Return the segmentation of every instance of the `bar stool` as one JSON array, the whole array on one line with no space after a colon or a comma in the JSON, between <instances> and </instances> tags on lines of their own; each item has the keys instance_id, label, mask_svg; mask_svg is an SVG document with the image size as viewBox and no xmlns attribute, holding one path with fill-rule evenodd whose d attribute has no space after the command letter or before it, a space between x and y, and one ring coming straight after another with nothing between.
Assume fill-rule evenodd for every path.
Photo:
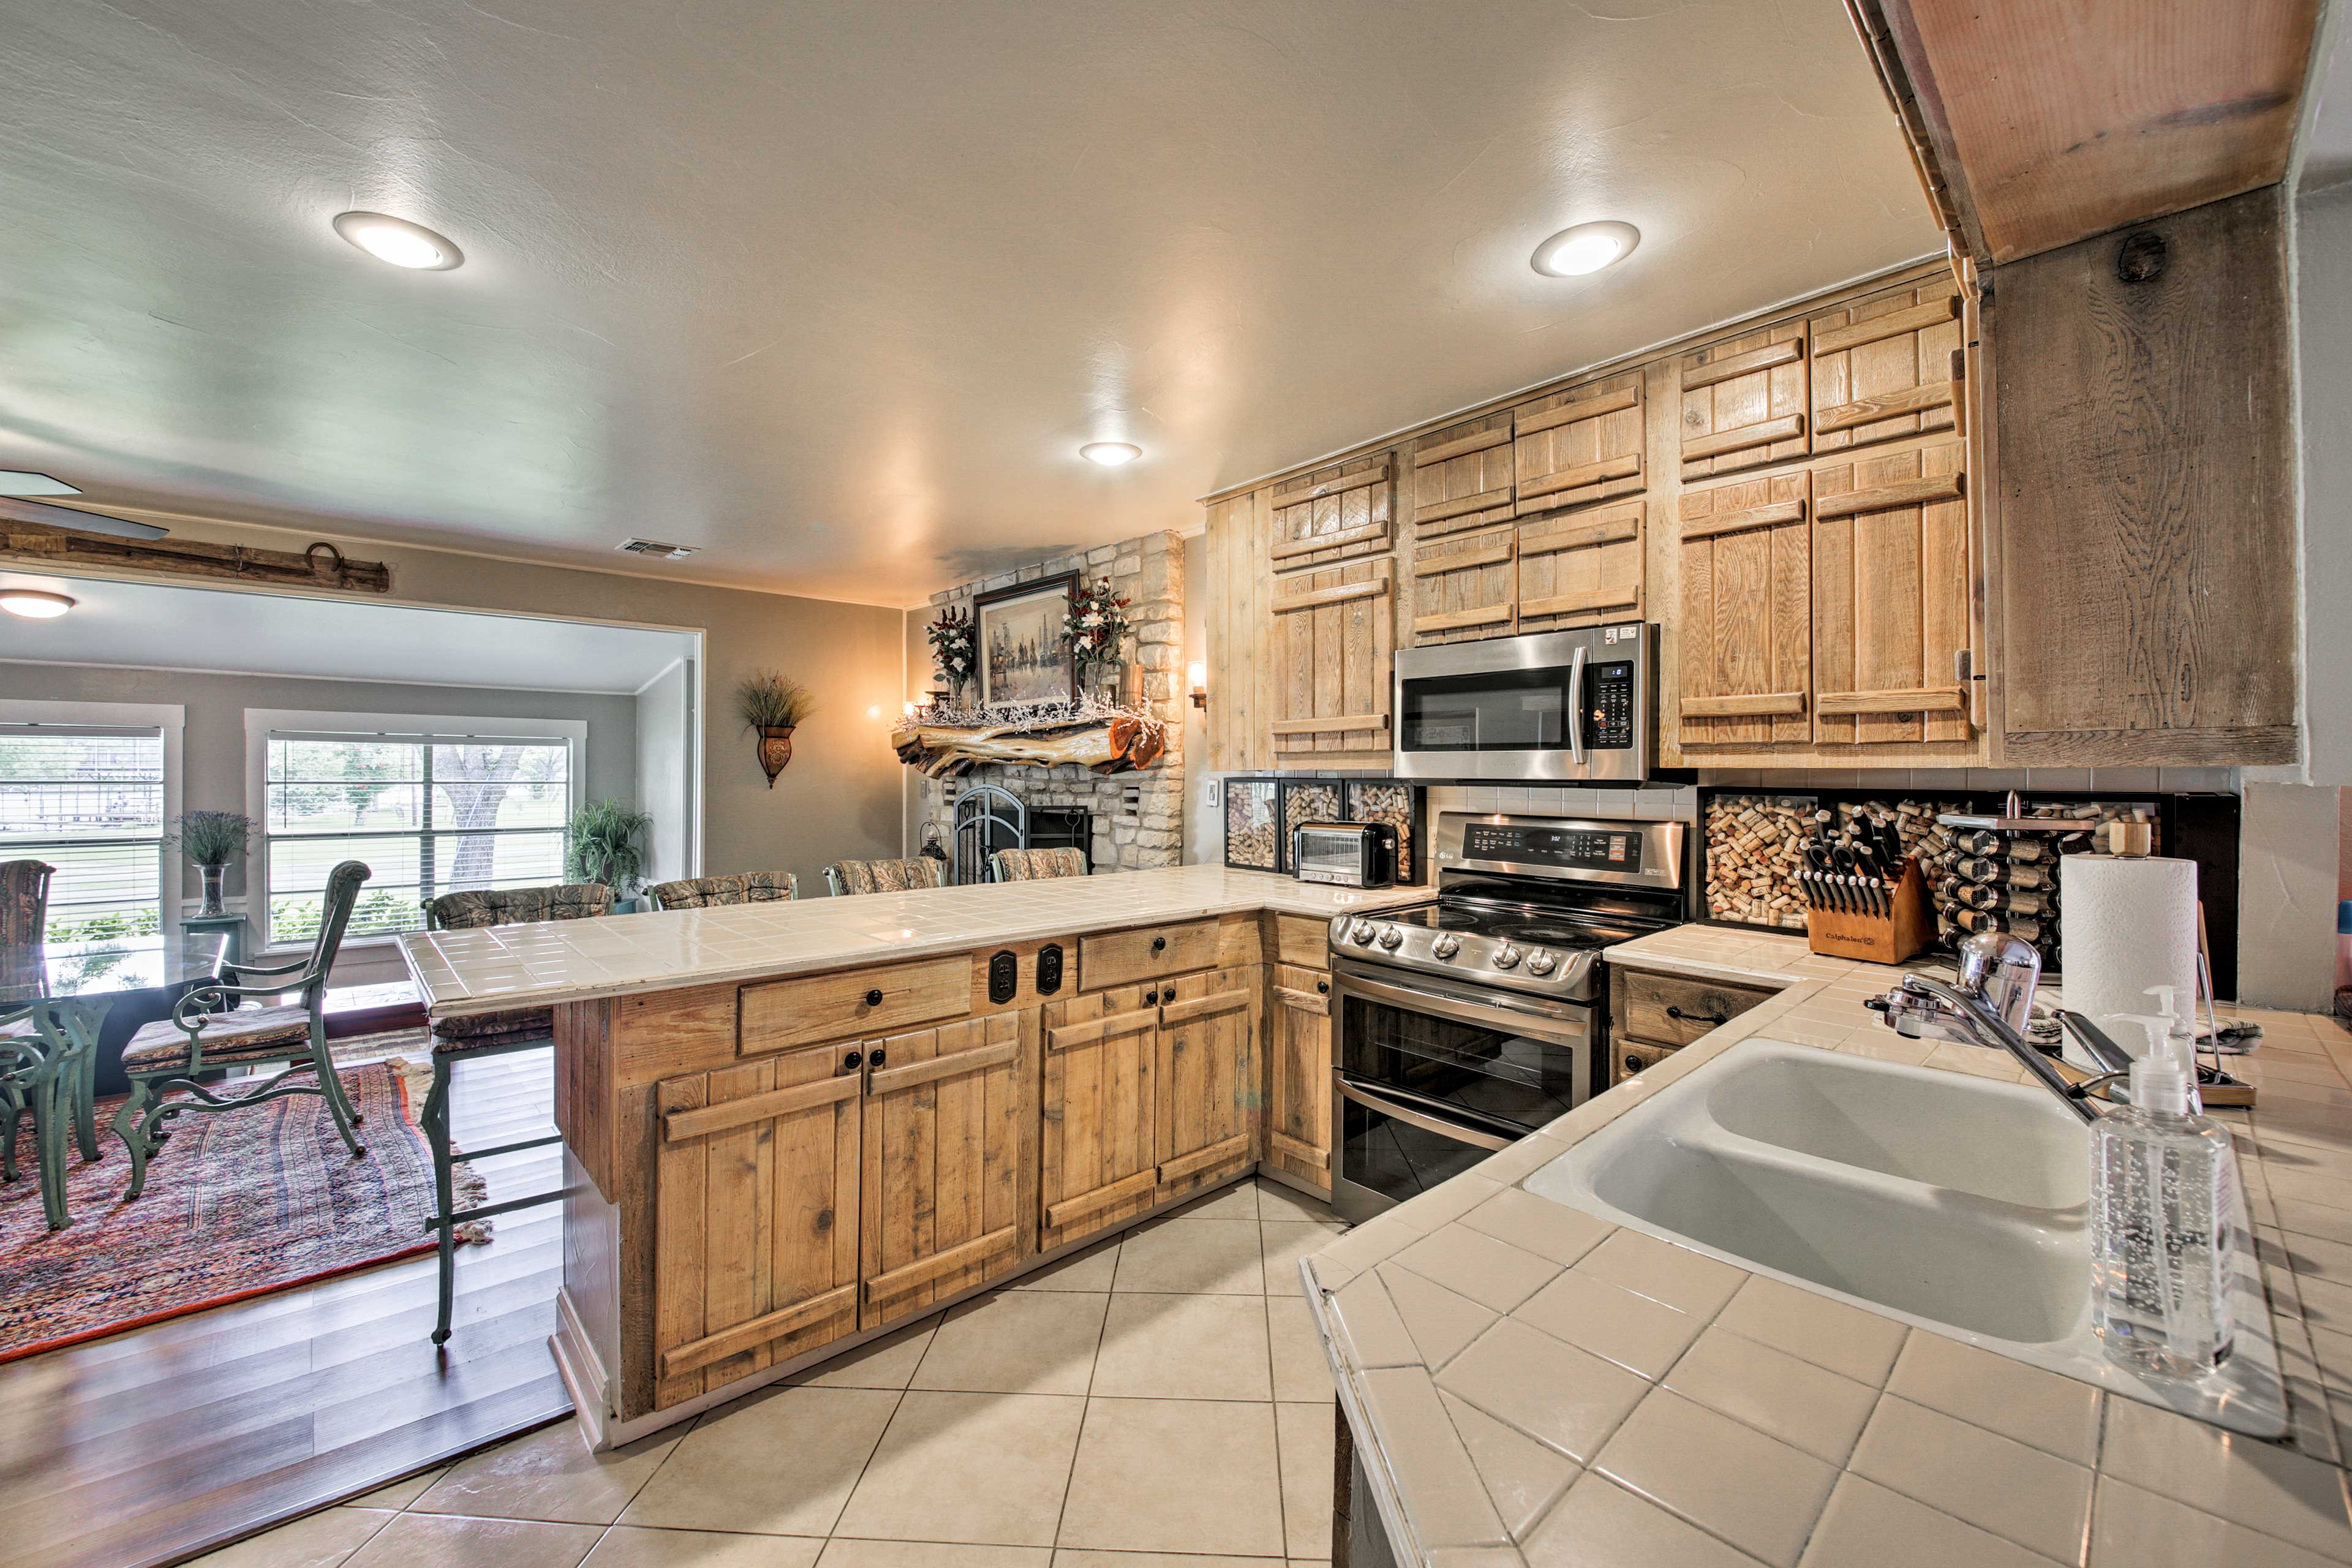
<instances>
[{"instance_id":1,"label":"bar stool","mask_svg":"<svg viewBox=\"0 0 2352 1568\"><path fill-rule=\"evenodd\" d=\"M733 906L752 903L796 900L798 885L793 873L757 872L729 876L681 879L655 884L646 890L659 910Z\"/></svg>"},{"instance_id":2,"label":"bar stool","mask_svg":"<svg viewBox=\"0 0 2352 1568\"><path fill-rule=\"evenodd\" d=\"M999 882L1083 877L1088 875L1085 851L1074 846L1034 849L1011 848L996 850L991 857L990 872L992 880Z\"/></svg>"},{"instance_id":3,"label":"bar stool","mask_svg":"<svg viewBox=\"0 0 2352 1568\"><path fill-rule=\"evenodd\" d=\"M824 869L829 892L835 897L942 887L942 862L924 857L907 858L838 860Z\"/></svg>"}]
</instances>

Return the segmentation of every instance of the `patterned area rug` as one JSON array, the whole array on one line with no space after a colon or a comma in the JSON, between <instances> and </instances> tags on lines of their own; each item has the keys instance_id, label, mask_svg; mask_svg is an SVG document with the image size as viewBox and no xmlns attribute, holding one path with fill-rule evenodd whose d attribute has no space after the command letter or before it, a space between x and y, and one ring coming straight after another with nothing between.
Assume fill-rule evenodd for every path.
<instances>
[{"instance_id":1,"label":"patterned area rug","mask_svg":"<svg viewBox=\"0 0 2352 1568\"><path fill-rule=\"evenodd\" d=\"M433 1207L432 1157L411 1108L425 1089L410 1064L388 1059L340 1069L352 1100L363 1116L367 1158L352 1159L321 1098L295 1096L247 1110L176 1118L171 1139L151 1162L145 1193L132 1203L121 1198L130 1175L127 1152L106 1129L117 1100L100 1102L102 1160L87 1165L69 1152L69 1226L51 1233L44 1223L29 1119L19 1131L19 1180L0 1186L0 1363L435 1249L425 1224ZM461 1163L457 1170L460 1206L482 1199L481 1178Z\"/></svg>"}]
</instances>

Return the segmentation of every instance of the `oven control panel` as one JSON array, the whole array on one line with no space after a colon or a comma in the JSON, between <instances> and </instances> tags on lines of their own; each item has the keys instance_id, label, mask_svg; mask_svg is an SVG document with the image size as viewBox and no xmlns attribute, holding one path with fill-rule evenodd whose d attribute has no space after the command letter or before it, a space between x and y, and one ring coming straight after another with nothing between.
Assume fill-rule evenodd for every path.
<instances>
[{"instance_id":1,"label":"oven control panel","mask_svg":"<svg viewBox=\"0 0 2352 1568\"><path fill-rule=\"evenodd\" d=\"M1465 829L1463 853L1469 859L1562 868L1639 873L1643 868L1643 833L1637 827L1612 829L1546 826L1507 821L1473 821Z\"/></svg>"}]
</instances>

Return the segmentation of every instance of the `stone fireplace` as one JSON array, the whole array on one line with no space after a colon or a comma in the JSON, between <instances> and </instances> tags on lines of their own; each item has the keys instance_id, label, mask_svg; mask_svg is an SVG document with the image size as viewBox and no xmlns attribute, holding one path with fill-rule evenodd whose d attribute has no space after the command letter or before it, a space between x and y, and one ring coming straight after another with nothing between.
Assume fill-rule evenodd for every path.
<instances>
[{"instance_id":1,"label":"stone fireplace","mask_svg":"<svg viewBox=\"0 0 2352 1568\"><path fill-rule=\"evenodd\" d=\"M1032 810L1084 810L1091 822L1091 864L1097 872L1181 865L1184 765L1182 752L1183 540L1166 531L1113 545L1062 554L931 595L925 620L951 606L969 611L977 594L1075 571L1087 582L1109 576L1117 592L1128 599L1135 633L1123 687L1124 700L1137 703L1167 726L1166 749L1154 767L1105 776L1078 766L976 768L953 779L921 781L919 822L936 825L942 842L951 842L953 801L968 787L984 783L1006 789Z\"/></svg>"}]
</instances>

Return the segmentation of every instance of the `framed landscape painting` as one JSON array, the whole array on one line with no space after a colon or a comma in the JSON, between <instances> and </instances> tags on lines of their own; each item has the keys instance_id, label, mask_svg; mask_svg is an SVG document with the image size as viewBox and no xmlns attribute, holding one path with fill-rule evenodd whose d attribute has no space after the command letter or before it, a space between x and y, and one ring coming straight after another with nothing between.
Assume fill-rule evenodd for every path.
<instances>
[{"instance_id":1,"label":"framed landscape painting","mask_svg":"<svg viewBox=\"0 0 2352 1568\"><path fill-rule=\"evenodd\" d=\"M982 706L1023 706L1076 700L1077 687L1075 666L1060 635L1077 578L1074 572L977 595L974 601L975 641Z\"/></svg>"}]
</instances>

